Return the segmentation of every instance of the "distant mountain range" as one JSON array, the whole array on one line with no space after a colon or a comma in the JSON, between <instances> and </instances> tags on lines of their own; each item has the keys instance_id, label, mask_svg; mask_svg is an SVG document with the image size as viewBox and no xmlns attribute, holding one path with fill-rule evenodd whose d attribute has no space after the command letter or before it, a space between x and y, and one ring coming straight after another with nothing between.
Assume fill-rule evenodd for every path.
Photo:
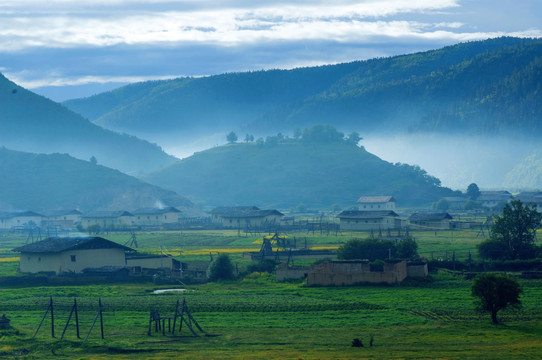
<instances>
[{"instance_id":1,"label":"distant mountain range","mask_svg":"<svg viewBox=\"0 0 542 360\"><path fill-rule=\"evenodd\" d=\"M135 84L87 98L68 101L63 104L103 127L141 136L145 134L152 137L157 134L182 139L211 132L235 130L241 133L267 134L271 131L292 131L296 128L322 123L329 124L346 131L398 133L405 132L468 132L472 134L532 133L542 128L542 94L540 82L542 75L542 39L499 38L455 45L437 50L407 55L334 65L286 70L276 70L226 74L199 78L184 78Z\"/></svg>"},{"instance_id":2,"label":"distant mountain range","mask_svg":"<svg viewBox=\"0 0 542 360\"><path fill-rule=\"evenodd\" d=\"M186 215L202 214L200 210L186 198L171 191L167 191L153 185L147 184L135 178L109 168L86 161L76 159L66 154L54 154L48 155L27 153L0 148L0 211L17 210L29 210L38 211L78 209L82 211L105 210L133 210L143 207L175 206Z\"/></svg>"},{"instance_id":3,"label":"distant mountain range","mask_svg":"<svg viewBox=\"0 0 542 360\"><path fill-rule=\"evenodd\" d=\"M39 153L67 153L79 159L88 160L93 157L101 164L133 174L148 172L170 164L176 160L173 156L166 154L159 146L126 134L121 134L99 127L63 106L20 87L0 74L0 145L15 150Z\"/></svg>"},{"instance_id":4,"label":"distant mountain range","mask_svg":"<svg viewBox=\"0 0 542 360\"><path fill-rule=\"evenodd\" d=\"M353 206L361 195L393 195L401 206L429 205L443 196L453 196L454 191L440 186L440 181L416 166L388 163L369 153L362 147L356 146L357 141L350 137L343 138L343 134L329 126L318 125L304 130L301 136L296 139L274 136L254 142L228 144L197 153L166 168L144 177L146 181L188 196L196 204L204 206L235 205L255 205L264 207L293 208L302 204L308 207L325 208L330 209L334 204L343 208Z\"/></svg>"}]
</instances>

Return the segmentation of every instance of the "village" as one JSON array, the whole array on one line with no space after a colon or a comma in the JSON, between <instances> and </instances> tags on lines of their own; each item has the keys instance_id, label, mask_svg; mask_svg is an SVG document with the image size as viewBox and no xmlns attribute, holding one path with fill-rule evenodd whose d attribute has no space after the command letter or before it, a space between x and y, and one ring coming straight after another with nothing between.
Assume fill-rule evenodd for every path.
<instances>
[{"instance_id":1,"label":"village","mask_svg":"<svg viewBox=\"0 0 542 360\"><path fill-rule=\"evenodd\" d=\"M478 199L477 217L469 216L464 209L467 198L445 198L449 211L398 210L395 199L391 196L361 196L354 207L331 215L309 218L305 215L291 214L287 216L276 209L262 210L255 206L219 207L212 209L206 218L184 218L181 211L173 207L139 209L135 211L93 212L84 214L77 210L53 212L43 215L31 211L5 214L0 217L1 232L27 234L26 244L12 249L19 254L19 272L25 274L43 274L95 281L101 279L127 281L147 278L173 282L205 282L212 254L207 261L185 262L169 254L140 252L137 248L137 232L152 230L171 231L185 229L196 226L200 229L223 229L236 230L238 234L258 234L263 240L259 251L245 252L244 257L256 262L271 261L278 265L275 272L277 282L305 278L308 285L350 285L364 283L398 284L408 277L426 277L428 273L427 263L421 259L388 259L382 269L373 272L368 260L348 261L338 260L334 249L312 249L306 244L296 243L281 234L308 231L347 233L363 232L373 238L397 241L408 237L411 231L433 232L457 229L490 229L492 212L503 204L515 199L520 199L529 204L542 204L542 193L523 193L514 197L507 191L480 192ZM121 232L132 236L124 245L97 235ZM293 265L293 259L304 262L303 266Z\"/></svg>"}]
</instances>

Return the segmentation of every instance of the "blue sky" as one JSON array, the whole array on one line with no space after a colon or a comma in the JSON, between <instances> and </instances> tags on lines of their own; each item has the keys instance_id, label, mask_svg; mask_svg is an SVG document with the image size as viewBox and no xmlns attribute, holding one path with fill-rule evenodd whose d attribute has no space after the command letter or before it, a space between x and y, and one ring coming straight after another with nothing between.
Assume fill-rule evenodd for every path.
<instances>
[{"instance_id":1,"label":"blue sky","mask_svg":"<svg viewBox=\"0 0 542 360\"><path fill-rule=\"evenodd\" d=\"M250 0L57 0L1 0L0 5L0 72L16 83L58 101L74 97L86 96L130 82L186 76L202 76L227 72L296 67L329 64L422 51L462 42L501 36L542 37L542 0L345 0L323 1L314 0L280 1Z\"/></svg>"}]
</instances>

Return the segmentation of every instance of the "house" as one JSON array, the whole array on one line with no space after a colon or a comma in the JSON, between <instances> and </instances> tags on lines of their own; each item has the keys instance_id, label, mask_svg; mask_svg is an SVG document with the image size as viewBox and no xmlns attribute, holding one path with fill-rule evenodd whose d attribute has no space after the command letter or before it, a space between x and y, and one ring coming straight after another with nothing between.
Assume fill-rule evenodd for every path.
<instances>
[{"instance_id":1,"label":"house","mask_svg":"<svg viewBox=\"0 0 542 360\"><path fill-rule=\"evenodd\" d=\"M449 205L449 209L452 210L461 210L465 209L465 206L469 199L464 197L443 197L442 199L448 203Z\"/></svg>"},{"instance_id":2,"label":"house","mask_svg":"<svg viewBox=\"0 0 542 360\"><path fill-rule=\"evenodd\" d=\"M131 254L126 254L126 265L130 267L138 267L144 272L162 272L168 274L166 275L179 274L181 267L181 262L175 259L171 255L151 254L138 254L135 253Z\"/></svg>"},{"instance_id":3,"label":"house","mask_svg":"<svg viewBox=\"0 0 542 360\"><path fill-rule=\"evenodd\" d=\"M400 228L401 224L400 220L395 212L390 210L371 211L347 210L342 212L337 216L340 220L340 229L343 230L359 231L368 230L383 230Z\"/></svg>"},{"instance_id":4,"label":"house","mask_svg":"<svg viewBox=\"0 0 542 360\"><path fill-rule=\"evenodd\" d=\"M410 225L412 229L425 230L434 230L451 229L451 220L453 219L451 215L447 213L415 213L410 215L408 219Z\"/></svg>"},{"instance_id":5,"label":"house","mask_svg":"<svg viewBox=\"0 0 542 360\"><path fill-rule=\"evenodd\" d=\"M44 221L43 220L44 225L49 226L58 226L64 228L73 228L77 224L81 223L82 213L74 208L73 210L58 210L46 212L46 217Z\"/></svg>"},{"instance_id":6,"label":"house","mask_svg":"<svg viewBox=\"0 0 542 360\"><path fill-rule=\"evenodd\" d=\"M213 223L217 223L227 228L242 229L246 229L275 226L279 226L281 218L285 215L276 210L261 210L257 207L253 206L241 206L239 207L217 207L211 211L212 221Z\"/></svg>"},{"instance_id":7,"label":"house","mask_svg":"<svg viewBox=\"0 0 542 360\"><path fill-rule=\"evenodd\" d=\"M134 225L145 226L159 226L167 224L175 224L179 223L181 211L173 207L168 207L164 208L141 208L133 211L133 221Z\"/></svg>"},{"instance_id":8,"label":"house","mask_svg":"<svg viewBox=\"0 0 542 360\"><path fill-rule=\"evenodd\" d=\"M37 226L41 226L42 221L45 217L45 216L32 211L22 211L18 212L14 212L4 213L0 214L0 230L8 230L19 227Z\"/></svg>"},{"instance_id":9,"label":"house","mask_svg":"<svg viewBox=\"0 0 542 360\"><path fill-rule=\"evenodd\" d=\"M20 252L20 258L19 271L25 273L53 273L57 274L68 273L73 273L77 274L82 273L84 269L90 268L115 267L124 267L126 264L125 253L128 251L134 251L132 249L100 237L51 237L35 243L29 244L13 249L13 251Z\"/></svg>"},{"instance_id":10,"label":"house","mask_svg":"<svg viewBox=\"0 0 542 360\"><path fill-rule=\"evenodd\" d=\"M542 210L542 192L522 192L514 197L515 200L520 200L523 204L528 205L536 205L539 212L540 211Z\"/></svg>"},{"instance_id":11,"label":"house","mask_svg":"<svg viewBox=\"0 0 542 360\"><path fill-rule=\"evenodd\" d=\"M377 283L398 284L407 277L407 265L406 261L386 261L382 271L371 271L370 261L366 260L361 261L327 261L316 264L312 264L310 270L307 274L307 286L338 286L353 285L363 283Z\"/></svg>"},{"instance_id":12,"label":"house","mask_svg":"<svg viewBox=\"0 0 542 360\"><path fill-rule=\"evenodd\" d=\"M357 200L358 206L359 211L371 211L388 210L395 211L396 200L391 196L362 196Z\"/></svg>"},{"instance_id":13,"label":"house","mask_svg":"<svg viewBox=\"0 0 542 360\"><path fill-rule=\"evenodd\" d=\"M480 202L482 206L491 210L497 207L497 206L505 204L510 201L513 200L513 196L507 191L481 191L476 201Z\"/></svg>"},{"instance_id":14,"label":"house","mask_svg":"<svg viewBox=\"0 0 542 360\"><path fill-rule=\"evenodd\" d=\"M134 223L134 215L127 211L97 211L99 212L85 213L81 218L81 225L85 228L98 225L103 229L107 229L122 228L132 226Z\"/></svg>"}]
</instances>

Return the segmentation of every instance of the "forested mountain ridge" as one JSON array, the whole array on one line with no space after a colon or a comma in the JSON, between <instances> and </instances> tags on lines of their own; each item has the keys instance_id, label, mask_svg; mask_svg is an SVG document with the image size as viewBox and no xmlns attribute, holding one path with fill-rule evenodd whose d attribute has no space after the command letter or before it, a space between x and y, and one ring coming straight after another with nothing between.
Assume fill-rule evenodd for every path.
<instances>
[{"instance_id":1,"label":"forested mountain ridge","mask_svg":"<svg viewBox=\"0 0 542 360\"><path fill-rule=\"evenodd\" d=\"M443 196L450 196L455 192L440 186L440 181L418 167L405 164L394 164L384 161L356 145L355 137L343 138L343 134L331 127L318 125L304 130L302 136L296 139L286 138L280 135L268 137L265 141L261 139L255 142L234 143L199 152L168 167L144 177L146 181L184 194L197 204L207 206L232 205L254 205L266 207L290 208L301 204L318 208L330 208L334 203L346 208L355 204L360 195L393 195L401 206L430 204Z\"/></svg>"},{"instance_id":2,"label":"forested mountain ridge","mask_svg":"<svg viewBox=\"0 0 542 360\"><path fill-rule=\"evenodd\" d=\"M76 159L66 154L37 154L15 151L0 147L0 171L3 175L0 179L0 202L2 206L0 210L32 210L36 212L60 209L67 210L76 208L82 211L103 210L133 210L143 207L155 207L159 204L170 206L176 206L186 214L200 213L198 209L187 199L173 192L162 189L156 186L144 183L137 179L112 169L86 161Z\"/></svg>"},{"instance_id":3,"label":"forested mountain ridge","mask_svg":"<svg viewBox=\"0 0 542 360\"><path fill-rule=\"evenodd\" d=\"M63 106L43 97L33 93L15 84L0 74L0 145L16 150L40 153L67 153L80 159L87 160L94 156L100 164L119 169L128 173L140 173L158 169L173 162L175 158L163 152L159 146L126 134L121 134L99 127Z\"/></svg>"},{"instance_id":4,"label":"forested mountain ridge","mask_svg":"<svg viewBox=\"0 0 542 360\"><path fill-rule=\"evenodd\" d=\"M540 86L542 39L498 38L455 45L436 50L401 56L317 67L225 74L200 78L186 78L135 84L88 98L66 101L66 106L105 127L135 134L149 133L165 133L239 129L261 134L271 131L287 131L317 123L327 123L342 129L354 129L358 131L414 132L423 131L468 131L474 133L501 133L512 131L530 133L541 126L542 106Z\"/></svg>"}]
</instances>

